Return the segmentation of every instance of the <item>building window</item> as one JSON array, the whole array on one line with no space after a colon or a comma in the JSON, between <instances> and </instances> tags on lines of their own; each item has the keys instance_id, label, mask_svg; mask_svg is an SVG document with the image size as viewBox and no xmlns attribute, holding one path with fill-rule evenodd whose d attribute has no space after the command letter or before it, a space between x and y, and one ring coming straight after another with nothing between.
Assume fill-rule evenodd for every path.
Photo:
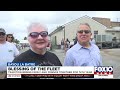
<instances>
[{"instance_id":1,"label":"building window","mask_svg":"<svg viewBox=\"0 0 120 90\"><path fill-rule=\"evenodd\" d=\"M96 39L96 35L94 35L95 40Z\"/></svg>"},{"instance_id":2,"label":"building window","mask_svg":"<svg viewBox=\"0 0 120 90\"><path fill-rule=\"evenodd\" d=\"M98 35L98 31L94 31L94 35Z\"/></svg>"},{"instance_id":3,"label":"building window","mask_svg":"<svg viewBox=\"0 0 120 90\"><path fill-rule=\"evenodd\" d=\"M112 35L115 35L115 33L112 33Z\"/></svg>"}]
</instances>

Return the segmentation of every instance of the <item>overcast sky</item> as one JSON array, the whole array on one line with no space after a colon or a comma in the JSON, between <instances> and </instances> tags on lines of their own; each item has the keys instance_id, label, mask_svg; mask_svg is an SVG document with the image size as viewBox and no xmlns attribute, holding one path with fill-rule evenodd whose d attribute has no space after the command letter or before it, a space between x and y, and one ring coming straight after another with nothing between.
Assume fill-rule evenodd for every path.
<instances>
[{"instance_id":1,"label":"overcast sky","mask_svg":"<svg viewBox=\"0 0 120 90\"><path fill-rule=\"evenodd\" d=\"M76 19L81 17L85 15L89 16L90 17L95 17L110 18L112 22L113 21L120 21L120 11L0 11L0 27L5 29L7 33L13 33L14 37L21 41L26 35L27 37L26 31L27 33L27 29L26 29L29 24L29 23L37 21L38 23L38 21L43 23L47 25L49 31L48 31L49 33L56 29L57 26L62 25Z\"/></svg>"}]
</instances>

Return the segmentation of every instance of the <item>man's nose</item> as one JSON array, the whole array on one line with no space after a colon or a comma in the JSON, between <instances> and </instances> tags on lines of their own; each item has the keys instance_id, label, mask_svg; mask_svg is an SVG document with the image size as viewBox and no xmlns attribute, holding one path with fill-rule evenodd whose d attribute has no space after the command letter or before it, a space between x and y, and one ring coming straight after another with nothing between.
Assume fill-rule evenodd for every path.
<instances>
[{"instance_id":1,"label":"man's nose","mask_svg":"<svg viewBox=\"0 0 120 90\"><path fill-rule=\"evenodd\" d=\"M82 34L85 34L84 30Z\"/></svg>"}]
</instances>

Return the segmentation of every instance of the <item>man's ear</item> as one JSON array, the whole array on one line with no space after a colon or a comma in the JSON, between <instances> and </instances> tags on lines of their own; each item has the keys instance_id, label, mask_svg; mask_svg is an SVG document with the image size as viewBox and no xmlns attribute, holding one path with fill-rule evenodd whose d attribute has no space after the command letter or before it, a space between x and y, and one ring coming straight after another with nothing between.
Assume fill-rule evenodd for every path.
<instances>
[{"instance_id":1,"label":"man's ear","mask_svg":"<svg viewBox=\"0 0 120 90\"><path fill-rule=\"evenodd\" d=\"M76 35L76 37L78 33L77 31Z\"/></svg>"}]
</instances>

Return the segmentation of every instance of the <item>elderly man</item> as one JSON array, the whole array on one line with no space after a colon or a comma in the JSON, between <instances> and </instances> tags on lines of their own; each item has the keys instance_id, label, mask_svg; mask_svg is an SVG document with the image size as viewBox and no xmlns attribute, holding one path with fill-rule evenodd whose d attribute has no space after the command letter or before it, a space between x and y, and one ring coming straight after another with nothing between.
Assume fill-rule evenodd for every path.
<instances>
[{"instance_id":1,"label":"elderly man","mask_svg":"<svg viewBox=\"0 0 120 90\"><path fill-rule=\"evenodd\" d=\"M55 54L48 51L47 52L47 47L49 42L48 35L48 30L46 26L42 24L35 22L36 23L32 23L28 28L28 40L30 45L30 49L21 54L12 61L15 62L33 62L37 65L42 66L62 66L61 62L60 61L56 55Z\"/></svg>"},{"instance_id":2,"label":"elderly man","mask_svg":"<svg viewBox=\"0 0 120 90\"><path fill-rule=\"evenodd\" d=\"M90 43L90 39L92 34L91 32L91 28L88 23L82 23L81 25L80 23L77 33L77 37L78 41L77 39L77 44L76 44L71 48L67 51L66 56L64 62L64 66L100 66L102 65L102 61L99 48L94 44L92 43Z\"/></svg>"},{"instance_id":3,"label":"elderly man","mask_svg":"<svg viewBox=\"0 0 120 90\"><path fill-rule=\"evenodd\" d=\"M12 62L15 57L19 55L19 51L17 49L13 44L6 41L6 31L2 28L0 28L0 79L4 79L6 71L7 71L7 62Z\"/></svg>"}]
</instances>

